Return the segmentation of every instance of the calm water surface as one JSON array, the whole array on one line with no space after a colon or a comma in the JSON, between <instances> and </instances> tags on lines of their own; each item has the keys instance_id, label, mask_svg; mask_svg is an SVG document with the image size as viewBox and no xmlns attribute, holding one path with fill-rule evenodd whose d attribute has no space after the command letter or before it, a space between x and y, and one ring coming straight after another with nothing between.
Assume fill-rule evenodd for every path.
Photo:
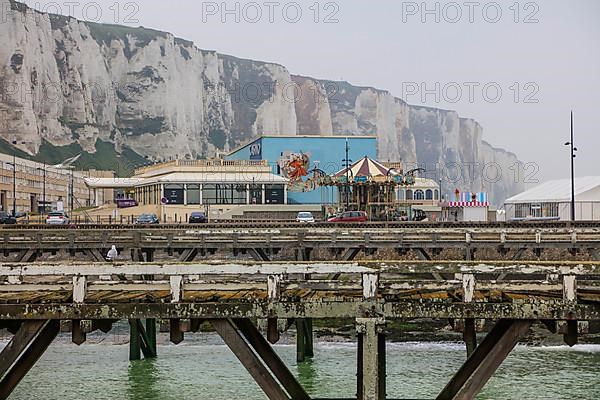
<instances>
[{"instance_id":1,"label":"calm water surface","mask_svg":"<svg viewBox=\"0 0 600 400\"><path fill-rule=\"evenodd\" d=\"M99 344L86 344L80 347L70 344L64 338L51 347L13 394L9 400L80 400L86 398L101 400L129 399L134 400L223 400L228 399L261 400L266 399L237 360L215 334L188 335L183 345L159 345L159 356L157 360L128 362L128 345L103 343ZM565 347L518 347L506 361L496 375L488 384L480 399L554 399L600 400L600 346L584 345L572 349ZM428 343L406 343L402 344L388 344L387 352L388 372L388 397L403 399L430 399L435 397L465 358L463 346L456 344ZM295 360L295 345L276 346L277 351L313 397L351 397L355 395L356 345L351 343L315 343L315 360L298 365Z\"/></svg>"}]
</instances>

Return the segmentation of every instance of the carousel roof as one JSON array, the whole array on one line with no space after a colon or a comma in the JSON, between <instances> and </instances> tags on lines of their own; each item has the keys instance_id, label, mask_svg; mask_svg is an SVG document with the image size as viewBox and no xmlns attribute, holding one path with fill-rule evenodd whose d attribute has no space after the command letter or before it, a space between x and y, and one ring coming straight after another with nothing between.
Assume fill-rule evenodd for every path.
<instances>
[{"instance_id":1,"label":"carousel roof","mask_svg":"<svg viewBox=\"0 0 600 400\"><path fill-rule=\"evenodd\" d=\"M349 168L345 168L334 175L337 177L344 176L348 174L348 170L350 170L349 174L353 177L372 177L385 176L383 177L398 175L399 173L393 169L387 167L381 163L375 160L370 159L369 157L365 156L365 157L351 165Z\"/></svg>"}]
</instances>

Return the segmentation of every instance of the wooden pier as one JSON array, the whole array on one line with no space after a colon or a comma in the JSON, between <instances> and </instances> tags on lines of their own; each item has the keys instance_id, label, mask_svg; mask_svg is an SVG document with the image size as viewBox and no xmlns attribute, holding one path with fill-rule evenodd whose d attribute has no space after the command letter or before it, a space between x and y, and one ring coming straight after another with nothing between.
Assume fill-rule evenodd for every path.
<instances>
[{"instance_id":1,"label":"wooden pier","mask_svg":"<svg viewBox=\"0 0 600 400\"><path fill-rule=\"evenodd\" d=\"M171 341L179 344L184 338L183 321L196 331L202 321L209 321L269 399L311 399L270 346L279 339L278 320L295 321L309 321L313 319L350 318L355 320L358 339L357 400L386 400L385 347L385 322L406 318L423 318L461 320L465 322L464 337L472 353L439 395L437 399L473 399L534 322L541 321L553 332L562 331L566 344L575 345L583 321L600 321L600 263L592 262L429 262L267 262L137 263L129 261L113 263L20 263L0 264L0 326L15 334L10 343L0 354L0 399L6 399L59 333L61 321L70 321L73 343L84 344L88 332L98 330L108 332L117 320L129 320L135 343L131 348L147 357L156 357L156 320L168 321ZM485 320L493 326L483 341L477 345L474 332L475 320ZM256 319L268 321L266 338L255 326Z\"/></svg>"},{"instance_id":2,"label":"wooden pier","mask_svg":"<svg viewBox=\"0 0 600 400\"><path fill-rule=\"evenodd\" d=\"M381 258L432 260L456 259L473 260L494 260L499 259L520 260L552 257L556 260L570 259L573 255L583 255L592 260L600 261L600 225L593 227L586 225L574 228L544 228L523 226L501 227L479 225L450 228L445 226L424 228L412 226L385 227L305 226L288 227L258 227L254 226L234 227L221 226L141 227L107 227L100 229L76 226L71 229L32 228L26 229L0 229L0 254L5 262L33 262L46 256L60 254L62 259L78 257L91 261L105 261L108 250L116 246L122 260L151 262L157 259L190 262L211 257L235 256L246 255L255 261L277 261L280 253L293 253L295 261L326 260L351 261L361 254L373 256L382 251L388 252ZM447 251L452 251L452 256L448 257Z\"/></svg>"}]
</instances>

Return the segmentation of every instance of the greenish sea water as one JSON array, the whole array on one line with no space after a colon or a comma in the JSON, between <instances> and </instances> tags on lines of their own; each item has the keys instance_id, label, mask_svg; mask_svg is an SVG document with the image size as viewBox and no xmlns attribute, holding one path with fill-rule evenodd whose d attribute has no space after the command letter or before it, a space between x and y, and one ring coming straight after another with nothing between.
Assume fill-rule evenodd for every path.
<instances>
[{"instance_id":1,"label":"greenish sea water","mask_svg":"<svg viewBox=\"0 0 600 400\"><path fill-rule=\"evenodd\" d=\"M9 400L79 400L83 399L106 400L124 399L135 400L218 400L233 399L256 400L265 398L238 361L215 334L203 333L187 337L185 342L178 346L164 344L158 347L159 357L155 360L128 362L128 345L111 343L85 344L81 348L71 344L64 338L53 344L12 395ZM479 399L552 400L566 399L589 400L600 400L600 346L583 345L574 347L517 347L486 387ZM390 343L387 347L388 399L433 399L465 359L464 347L459 344L437 343ZM323 398L350 397L355 396L356 347L355 343L334 343L323 342L315 344L315 360L297 365L295 358L295 345L276 346L277 351L312 396Z\"/></svg>"}]
</instances>

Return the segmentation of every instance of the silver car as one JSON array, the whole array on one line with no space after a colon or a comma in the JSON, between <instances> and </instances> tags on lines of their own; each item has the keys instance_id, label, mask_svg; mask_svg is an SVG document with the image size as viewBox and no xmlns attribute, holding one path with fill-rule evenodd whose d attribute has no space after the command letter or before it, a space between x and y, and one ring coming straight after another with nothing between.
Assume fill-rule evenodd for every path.
<instances>
[{"instance_id":1,"label":"silver car","mask_svg":"<svg viewBox=\"0 0 600 400\"><path fill-rule=\"evenodd\" d=\"M65 225L69 224L70 221L68 215L63 211L58 211L56 212L50 212L47 217L46 222L46 224L53 225Z\"/></svg>"},{"instance_id":2,"label":"silver car","mask_svg":"<svg viewBox=\"0 0 600 400\"><path fill-rule=\"evenodd\" d=\"M315 221L313 214L310 212L301 212L297 214L296 222L307 223L314 223Z\"/></svg>"}]
</instances>

